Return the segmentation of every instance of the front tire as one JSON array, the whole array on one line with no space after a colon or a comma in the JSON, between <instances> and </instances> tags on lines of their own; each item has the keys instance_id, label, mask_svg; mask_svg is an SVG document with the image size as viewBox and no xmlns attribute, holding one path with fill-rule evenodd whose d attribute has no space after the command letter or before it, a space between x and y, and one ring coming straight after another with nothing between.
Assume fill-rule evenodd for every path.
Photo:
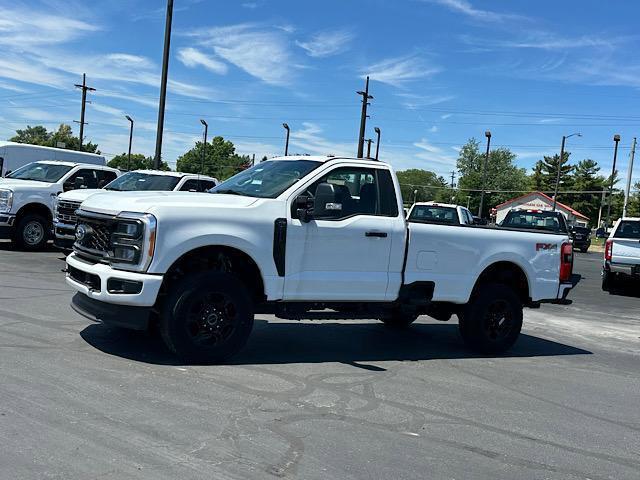
<instances>
[{"instance_id":1,"label":"front tire","mask_svg":"<svg viewBox=\"0 0 640 480\"><path fill-rule=\"evenodd\" d=\"M36 214L29 214L24 216L18 221L14 235L13 241L19 249L29 251L34 251L43 249L48 239L49 223L46 218Z\"/></svg>"},{"instance_id":2,"label":"front tire","mask_svg":"<svg viewBox=\"0 0 640 480\"><path fill-rule=\"evenodd\" d=\"M231 274L220 272L207 272L188 275L172 288L161 309L160 332L164 342L170 350L183 360L192 363L220 363L234 355L245 345L253 326L254 317L252 300L246 285Z\"/></svg>"},{"instance_id":3,"label":"front tire","mask_svg":"<svg viewBox=\"0 0 640 480\"><path fill-rule=\"evenodd\" d=\"M503 284L488 284L479 288L470 301L458 314L459 320L459 329L465 344L475 351L485 354L496 354L506 352L516 341L521 331L523 319L523 304L514 290Z\"/></svg>"}]
</instances>

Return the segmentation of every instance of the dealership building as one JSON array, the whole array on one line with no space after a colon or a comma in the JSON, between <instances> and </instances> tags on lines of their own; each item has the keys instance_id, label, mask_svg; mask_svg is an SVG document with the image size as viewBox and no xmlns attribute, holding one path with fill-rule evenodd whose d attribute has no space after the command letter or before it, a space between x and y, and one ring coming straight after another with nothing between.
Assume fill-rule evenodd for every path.
<instances>
[{"instance_id":1,"label":"dealership building","mask_svg":"<svg viewBox=\"0 0 640 480\"><path fill-rule=\"evenodd\" d=\"M509 200L497 206L492 212L495 216L495 222L498 223L504 219L508 211L512 209L553 210L553 198L541 192L534 192ZM556 205L556 210L562 212L567 219L567 223L571 226L588 226L589 218L572 208L558 201Z\"/></svg>"}]
</instances>

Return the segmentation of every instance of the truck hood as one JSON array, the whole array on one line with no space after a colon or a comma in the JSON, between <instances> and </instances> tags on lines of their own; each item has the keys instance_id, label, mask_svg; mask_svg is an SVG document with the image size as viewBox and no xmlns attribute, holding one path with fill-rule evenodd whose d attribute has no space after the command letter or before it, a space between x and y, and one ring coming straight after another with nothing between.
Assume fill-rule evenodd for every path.
<instances>
[{"instance_id":1,"label":"truck hood","mask_svg":"<svg viewBox=\"0 0 640 480\"><path fill-rule=\"evenodd\" d=\"M59 200L69 201L82 202L88 198L98 193L104 193L106 190L98 189L75 189L61 194L57 196Z\"/></svg>"},{"instance_id":2,"label":"truck hood","mask_svg":"<svg viewBox=\"0 0 640 480\"><path fill-rule=\"evenodd\" d=\"M51 183L28 180L24 180L8 178L0 178L0 188L8 188L14 191L23 190L49 189L56 184Z\"/></svg>"},{"instance_id":3,"label":"truck hood","mask_svg":"<svg viewBox=\"0 0 640 480\"><path fill-rule=\"evenodd\" d=\"M204 206L226 208L240 208L249 206L256 202L257 198L233 195L187 192L108 192L96 193L82 203L82 209L98 213L116 215L122 212L153 213L155 208L165 206L188 208L200 208Z\"/></svg>"}]
</instances>

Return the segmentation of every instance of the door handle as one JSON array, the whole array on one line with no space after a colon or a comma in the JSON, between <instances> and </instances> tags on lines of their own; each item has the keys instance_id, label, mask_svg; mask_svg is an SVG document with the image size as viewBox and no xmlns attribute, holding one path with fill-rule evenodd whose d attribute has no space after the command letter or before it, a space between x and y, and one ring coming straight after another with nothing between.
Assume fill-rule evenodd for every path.
<instances>
[{"instance_id":1,"label":"door handle","mask_svg":"<svg viewBox=\"0 0 640 480\"><path fill-rule=\"evenodd\" d=\"M366 232L365 235L367 237L374 237L385 238L389 235L385 232L369 231L370 232Z\"/></svg>"}]
</instances>

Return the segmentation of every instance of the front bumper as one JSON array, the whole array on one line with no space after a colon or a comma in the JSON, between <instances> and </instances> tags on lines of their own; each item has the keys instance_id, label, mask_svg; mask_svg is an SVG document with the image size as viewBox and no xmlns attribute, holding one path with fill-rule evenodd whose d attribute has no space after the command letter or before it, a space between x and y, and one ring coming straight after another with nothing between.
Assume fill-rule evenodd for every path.
<instances>
[{"instance_id":1,"label":"front bumper","mask_svg":"<svg viewBox=\"0 0 640 480\"><path fill-rule=\"evenodd\" d=\"M12 214L0 214L0 239L4 239L11 238L14 227L16 216Z\"/></svg>"},{"instance_id":2,"label":"front bumper","mask_svg":"<svg viewBox=\"0 0 640 480\"><path fill-rule=\"evenodd\" d=\"M150 307L155 304L164 276L117 270L105 264L99 263L93 264L78 257L75 253L71 253L66 260L67 266L66 283L77 291L94 300L115 306L122 305L136 307ZM109 279L116 280L141 283L140 293L113 293L108 290ZM76 269L75 279L71 275L72 269Z\"/></svg>"},{"instance_id":3,"label":"front bumper","mask_svg":"<svg viewBox=\"0 0 640 480\"><path fill-rule=\"evenodd\" d=\"M75 241L75 225L65 224L66 223L54 222L54 245L59 248L65 250L71 250Z\"/></svg>"},{"instance_id":4,"label":"front bumper","mask_svg":"<svg viewBox=\"0 0 640 480\"><path fill-rule=\"evenodd\" d=\"M136 330L147 330L149 325L149 320L151 311L151 307L143 307L109 304L93 299L81 293L77 293L72 297L71 304L72 309L84 317L96 322L103 323L106 325L119 327Z\"/></svg>"}]
</instances>

